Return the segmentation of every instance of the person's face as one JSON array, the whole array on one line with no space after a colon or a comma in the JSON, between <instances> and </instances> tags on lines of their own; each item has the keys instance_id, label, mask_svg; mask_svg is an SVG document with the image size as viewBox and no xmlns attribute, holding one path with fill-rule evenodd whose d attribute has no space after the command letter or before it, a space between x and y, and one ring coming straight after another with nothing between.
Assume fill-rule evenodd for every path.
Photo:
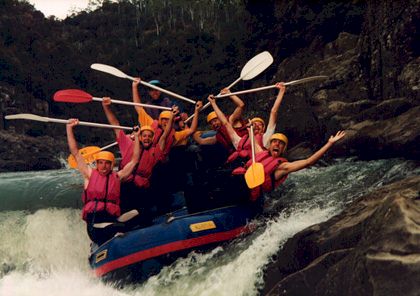
<instances>
[{"instance_id":1,"label":"person's face","mask_svg":"<svg viewBox=\"0 0 420 296\"><path fill-rule=\"evenodd\" d=\"M259 134L263 134L264 132L264 125L263 123L259 121L256 121L252 123L254 132L255 135Z\"/></svg>"},{"instance_id":2,"label":"person's face","mask_svg":"<svg viewBox=\"0 0 420 296\"><path fill-rule=\"evenodd\" d=\"M160 124L163 130L164 129L165 129L168 123L169 123L169 119L167 118L161 118L160 120Z\"/></svg>"},{"instance_id":3,"label":"person's face","mask_svg":"<svg viewBox=\"0 0 420 296\"><path fill-rule=\"evenodd\" d=\"M140 141L143 145L144 148L148 148L152 145L153 141L153 133L151 131L145 130L140 134Z\"/></svg>"},{"instance_id":4,"label":"person's face","mask_svg":"<svg viewBox=\"0 0 420 296\"><path fill-rule=\"evenodd\" d=\"M185 128L185 124L183 120L180 120L178 123L178 125L180 129L184 129Z\"/></svg>"},{"instance_id":5,"label":"person's face","mask_svg":"<svg viewBox=\"0 0 420 296\"><path fill-rule=\"evenodd\" d=\"M158 100L161 94L161 92L157 90L153 89L149 91L149 93L150 97L154 100Z\"/></svg>"},{"instance_id":6,"label":"person's face","mask_svg":"<svg viewBox=\"0 0 420 296\"><path fill-rule=\"evenodd\" d=\"M284 142L277 139L273 139L270 143L269 149L268 149L271 156L276 157L280 157L283 153L286 145Z\"/></svg>"},{"instance_id":7,"label":"person's face","mask_svg":"<svg viewBox=\"0 0 420 296\"><path fill-rule=\"evenodd\" d=\"M221 121L217 118L213 118L209 123L211 126L213 130L218 131L216 130L220 129L221 125Z\"/></svg>"},{"instance_id":8,"label":"person's face","mask_svg":"<svg viewBox=\"0 0 420 296\"><path fill-rule=\"evenodd\" d=\"M107 160L98 159L96 162L96 167L100 175L106 176L107 175L112 171L112 162Z\"/></svg>"}]
</instances>

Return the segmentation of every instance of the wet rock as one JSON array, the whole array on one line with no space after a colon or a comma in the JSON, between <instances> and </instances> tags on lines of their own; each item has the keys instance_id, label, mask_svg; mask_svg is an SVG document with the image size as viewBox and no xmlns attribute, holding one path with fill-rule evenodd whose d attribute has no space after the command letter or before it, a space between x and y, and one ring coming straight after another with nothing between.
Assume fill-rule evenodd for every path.
<instances>
[{"instance_id":1,"label":"wet rock","mask_svg":"<svg viewBox=\"0 0 420 296\"><path fill-rule=\"evenodd\" d=\"M348 134L344 144L341 148L351 150L362 158L371 159L389 157L396 157L402 155L408 158L419 159L420 153L418 145L420 138L420 106L409 109L409 110L398 116L390 119L374 121L370 120L366 120L351 126L348 129Z\"/></svg>"},{"instance_id":2,"label":"wet rock","mask_svg":"<svg viewBox=\"0 0 420 296\"><path fill-rule=\"evenodd\" d=\"M11 132L0 131L0 141L2 144L0 147L0 171L21 171L38 170L57 169L63 167L60 159L64 157L68 149L64 143L47 136L35 137L31 137L19 134L9 133Z\"/></svg>"},{"instance_id":3,"label":"wet rock","mask_svg":"<svg viewBox=\"0 0 420 296\"><path fill-rule=\"evenodd\" d=\"M286 242L283 249L278 252L276 261L268 266L265 275L265 287L261 294L268 295L419 295L420 287L420 221L420 177L413 177L384 186L369 193L355 201L345 210L340 214L323 223L305 229Z\"/></svg>"}]
</instances>

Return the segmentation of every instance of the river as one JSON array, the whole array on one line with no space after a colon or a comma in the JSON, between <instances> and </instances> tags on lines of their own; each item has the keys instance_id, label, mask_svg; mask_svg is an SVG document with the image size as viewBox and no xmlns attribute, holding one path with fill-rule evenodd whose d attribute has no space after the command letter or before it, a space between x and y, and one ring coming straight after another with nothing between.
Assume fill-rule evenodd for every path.
<instances>
[{"instance_id":1,"label":"river","mask_svg":"<svg viewBox=\"0 0 420 296\"><path fill-rule=\"evenodd\" d=\"M418 175L420 170L414 162L398 159L379 160L366 162L349 159L340 159L327 166L310 168L291 175L283 186L271 194L267 207L271 213L256 221L259 226L255 232L248 236L239 238L206 254L191 253L187 258L181 258L141 285L134 285L117 288L110 284L106 284L95 278L91 272L88 263L89 243L84 224L80 217L82 180L77 171L66 169L45 171L0 173L0 296L73 295L169 295L258 295L258 288L262 285L264 268L286 240L307 227L324 221L337 214L356 198L363 194L383 185L412 175Z\"/></svg>"}]
</instances>

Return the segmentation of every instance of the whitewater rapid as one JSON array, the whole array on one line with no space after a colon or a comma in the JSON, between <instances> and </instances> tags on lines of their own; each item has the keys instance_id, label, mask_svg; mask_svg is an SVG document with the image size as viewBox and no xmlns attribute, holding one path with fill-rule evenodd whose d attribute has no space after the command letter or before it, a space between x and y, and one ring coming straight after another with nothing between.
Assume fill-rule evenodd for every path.
<instances>
[{"instance_id":1,"label":"whitewater rapid","mask_svg":"<svg viewBox=\"0 0 420 296\"><path fill-rule=\"evenodd\" d=\"M325 221L338 213L355 198L385 184L420 172L415 163L397 159L364 162L342 159L326 167L319 167L307 169L290 176L283 187L272 194L267 206L270 213L257 221L259 227L255 232L204 254L192 253L186 258L181 258L141 285L132 285L118 288L110 284L105 284L93 276L88 265L89 242L84 223L80 217L80 197L82 181L77 172L67 169L51 171L0 174L0 296L52 295L102 295L256 295L263 282L263 269L286 241L296 233L312 225Z\"/></svg>"}]
</instances>

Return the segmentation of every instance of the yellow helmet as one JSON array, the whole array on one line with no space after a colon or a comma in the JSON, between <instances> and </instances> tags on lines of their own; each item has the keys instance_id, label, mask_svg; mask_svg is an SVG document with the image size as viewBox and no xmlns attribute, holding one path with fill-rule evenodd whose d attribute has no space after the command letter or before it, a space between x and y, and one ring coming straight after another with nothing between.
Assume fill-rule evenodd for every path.
<instances>
[{"instance_id":1,"label":"yellow helmet","mask_svg":"<svg viewBox=\"0 0 420 296\"><path fill-rule=\"evenodd\" d=\"M251 119L251 123L257 122L261 122L265 127L265 123L263 119L259 117L255 117Z\"/></svg>"},{"instance_id":2,"label":"yellow helmet","mask_svg":"<svg viewBox=\"0 0 420 296\"><path fill-rule=\"evenodd\" d=\"M269 141L271 142L272 140L276 139L281 141L285 143L285 150L286 150L288 143L288 139L285 134L280 133L276 133L271 136Z\"/></svg>"},{"instance_id":3,"label":"yellow helmet","mask_svg":"<svg viewBox=\"0 0 420 296\"><path fill-rule=\"evenodd\" d=\"M145 125L141 127L140 130L140 134L144 131L151 131L153 135L154 133L154 131L152 127L148 125Z\"/></svg>"},{"instance_id":4,"label":"yellow helmet","mask_svg":"<svg viewBox=\"0 0 420 296\"><path fill-rule=\"evenodd\" d=\"M115 162L115 158L114 154L108 151L101 151L95 154L95 161L98 160L104 160L111 161L112 165L113 166Z\"/></svg>"},{"instance_id":5,"label":"yellow helmet","mask_svg":"<svg viewBox=\"0 0 420 296\"><path fill-rule=\"evenodd\" d=\"M166 111L162 111L159 116L159 121L161 121L161 119L170 119L171 113L171 111L165 110Z\"/></svg>"},{"instance_id":6,"label":"yellow helmet","mask_svg":"<svg viewBox=\"0 0 420 296\"><path fill-rule=\"evenodd\" d=\"M213 111L209 113L207 117L207 123L210 123L210 121L216 118L218 118L218 117L215 111Z\"/></svg>"}]
</instances>

